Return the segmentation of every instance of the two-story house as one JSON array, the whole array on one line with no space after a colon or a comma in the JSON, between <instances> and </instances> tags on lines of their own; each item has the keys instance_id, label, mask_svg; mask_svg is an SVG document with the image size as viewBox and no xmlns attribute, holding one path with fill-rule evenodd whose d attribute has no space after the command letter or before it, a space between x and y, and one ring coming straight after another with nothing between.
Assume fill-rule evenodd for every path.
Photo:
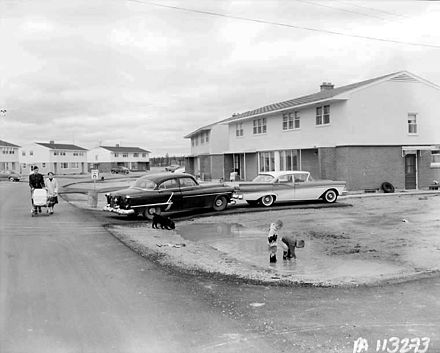
<instances>
[{"instance_id":1,"label":"two-story house","mask_svg":"<svg viewBox=\"0 0 440 353\"><path fill-rule=\"evenodd\" d=\"M51 141L48 143L37 142L21 146L19 153L20 167L20 172L24 174L29 174L33 166L38 166L40 173L45 174L49 172L52 172L56 174L81 174L87 172L87 149L71 144L61 144Z\"/></svg>"},{"instance_id":2,"label":"two-story house","mask_svg":"<svg viewBox=\"0 0 440 353\"><path fill-rule=\"evenodd\" d=\"M231 169L233 165L227 164L230 162L228 158L225 159L224 154L228 147L228 126L219 123L215 123L199 128L184 137L191 140L191 155L187 156L185 161L186 171L203 179L226 179L225 171Z\"/></svg>"},{"instance_id":3,"label":"two-story house","mask_svg":"<svg viewBox=\"0 0 440 353\"><path fill-rule=\"evenodd\" d=\"M137 147L125 147L118 144L114 146L100 146L89 150L87 154L87 159L89 166L89 170L93 169L97 169L101 172L109 172L113 167L122 166L129 168L131 170L137 170L142 171L150 169L149 158L150 151Z\"/></svg>"},{"instance_id":4,"label":"two-story house","mask_svg":"<svg viewBox=\"0 0 440 353\"><path fill-rule=\"evenodd\" d=\"M0 140L0 170L4 170L19 171L19 146L2 140Z\"/></svg>"},{"instance_id":5,"label":"two-story house","mask_svg":"<svg viewBox=\"0 0 440 353\"><path fill-rule=\"evenodd\" d=\"M234 116L219 123L228 125L228 148L224 153L224 160L229 159L243 179L250 179L260 172L282 170L309 170L314 178L346 180L349 190L376 188L386 181L401 189L412 189L428 187L434 179L440 180L440 119L437 112L440 108L440 87L406 71L403 71L336 88L330 83L322 83L320 92L269 105Z\"/></svg>"}]
</instances>

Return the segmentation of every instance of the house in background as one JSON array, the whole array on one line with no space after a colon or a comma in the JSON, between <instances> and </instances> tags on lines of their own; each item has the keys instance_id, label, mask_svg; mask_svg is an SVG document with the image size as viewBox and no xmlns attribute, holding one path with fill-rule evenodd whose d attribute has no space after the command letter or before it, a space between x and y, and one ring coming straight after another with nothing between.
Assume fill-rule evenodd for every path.
<instances>
[{"instance_id":1,"label":"house in background","mask_svg":"<svg viewBox=\"0 0 440 353\"><path fill-rule=\"evenodd\" d=\"M125 147L118 144L114 146L101 146L91 149L87 153L87 159L89 170L93 169L97 169L101 172L109 172L113 167L120 166L124 166L131 170L145 171L150 169L149 158L150 151L137 147Z\"/></svg>"},{"instance_id":2,"label":"house in background","mask_svg":"<svg viewBox=\"0 0 440 353\"><path fill-rule=\"evenodd\" d=\"M317 179L346 180L348 190L378 188L385 180L400 189L415 189L426 188L435 179L440 180L440 119L437 114L440 109L440 87L406 71L403 71L336 88L330 83L323 83L317 93L269 105L234 116L218 123L228 126L228 133L224 138L229 146L223 151L225 175L231 171L230 165L239 173L241 179L250 180L260 172L283 170L307 170Z\"/></svg>"},{"instance_id":3,"label":"house in background","mask_svg":"<svg viewBox=\"0 0 440 353\"><path fill-rule=\"evenodd\" d=\"M43 143L37 142L22 146L19 151L20 169L20 173L27 174L31 173L31 168L34 166L38 166L40 173L45 174L52 172L56 174L81 174L87 172L87 149L71 144L59 144L51 141L48 143Z\"/></svg>"},{"instance_id":4,"label":"house in background","mask_svg":"<svg viewBox=\"0 0 440 353\"><path fill-rule=\"evenodd\" d=\"M19 146L2 140L0 140L0 170L4 170L19 171Z\"/></svg>"}]
</instances>

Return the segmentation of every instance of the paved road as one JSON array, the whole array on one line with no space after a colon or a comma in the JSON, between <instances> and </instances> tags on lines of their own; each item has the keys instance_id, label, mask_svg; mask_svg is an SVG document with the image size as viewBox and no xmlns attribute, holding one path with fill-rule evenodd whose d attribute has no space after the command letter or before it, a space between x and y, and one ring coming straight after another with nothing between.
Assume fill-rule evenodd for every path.
<instances>
[{"instance_id":1,"label":"paved road","mask_svg":"<svg viewBox=\"0 0 440 353\"><path fill-rule=\"evenodd\" d=\"M62 201L53 216L31 218L26 184L0 183L0 352L206 352L353 352L353 342L359 337L367 338L370 352L376 352L376 340L394 336L402 338L431 337L429 353L440 353L440 278L434 278L384 287L340 289L334 288L301 288L263 287L211 279L206 276L187 276L167 271L133 253L104 230L100 224L111 222L113 218L102 213L79 210Z\"/></svg>"}]
</instances>

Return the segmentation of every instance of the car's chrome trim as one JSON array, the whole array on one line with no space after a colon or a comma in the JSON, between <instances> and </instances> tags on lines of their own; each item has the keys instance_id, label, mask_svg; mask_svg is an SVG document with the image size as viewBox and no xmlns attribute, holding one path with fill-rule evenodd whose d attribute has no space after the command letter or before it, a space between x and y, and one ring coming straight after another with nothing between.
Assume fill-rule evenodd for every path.
<instances>
[{"instance_id":1,"label":"car's chrome trim","mask_svg":"<svg viewBox=\"0 0 440 353\"><path fill-rule=\"evenodd\" d=\"M114 208L108 205L104 207L103 210L104 211L116 213L122 215L130 215L135 213L136 212L132 209L125 210L127 209Z\"/></svg>"},{"instance_id":2,"label":"car's chrome trim","mask_svg":"<svg viewBox=\"0 0 440 353\"><path fill-rule=\"evenodd\" d=\"M220 195L224 195L226 193L222 192L217 192L217 193L201 194L193 195L181 196L184 198L188 198L204 196Z\"/></svg>"}]
</instances>

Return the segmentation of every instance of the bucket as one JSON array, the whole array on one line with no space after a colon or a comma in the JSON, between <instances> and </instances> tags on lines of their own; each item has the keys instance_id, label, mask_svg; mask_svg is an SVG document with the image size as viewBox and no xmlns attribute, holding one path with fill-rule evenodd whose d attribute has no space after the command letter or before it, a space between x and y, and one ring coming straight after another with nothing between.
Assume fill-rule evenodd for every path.
<instances>
[{"instance_id":1,"label":"bucket","mask_svg":"<svg viewBox=\"0 0 440 353\"><path fill-rule=\"evenodd\" d=\"M296 243L296 247L299 248L304 248L305 244L305 241L303 240L297 240Z\"/></svg>"},{"instance_id":2,"label":"bucket","mask_svg":"<svg viewBox=\"0 0 440 353\"><path fill-rule=\"evenodd\" d=\"M88 194L88 203L89 207L95 208L97 207L98 199L98 193L95 191L89 191Z\"/></svg>"}]
</instances>

